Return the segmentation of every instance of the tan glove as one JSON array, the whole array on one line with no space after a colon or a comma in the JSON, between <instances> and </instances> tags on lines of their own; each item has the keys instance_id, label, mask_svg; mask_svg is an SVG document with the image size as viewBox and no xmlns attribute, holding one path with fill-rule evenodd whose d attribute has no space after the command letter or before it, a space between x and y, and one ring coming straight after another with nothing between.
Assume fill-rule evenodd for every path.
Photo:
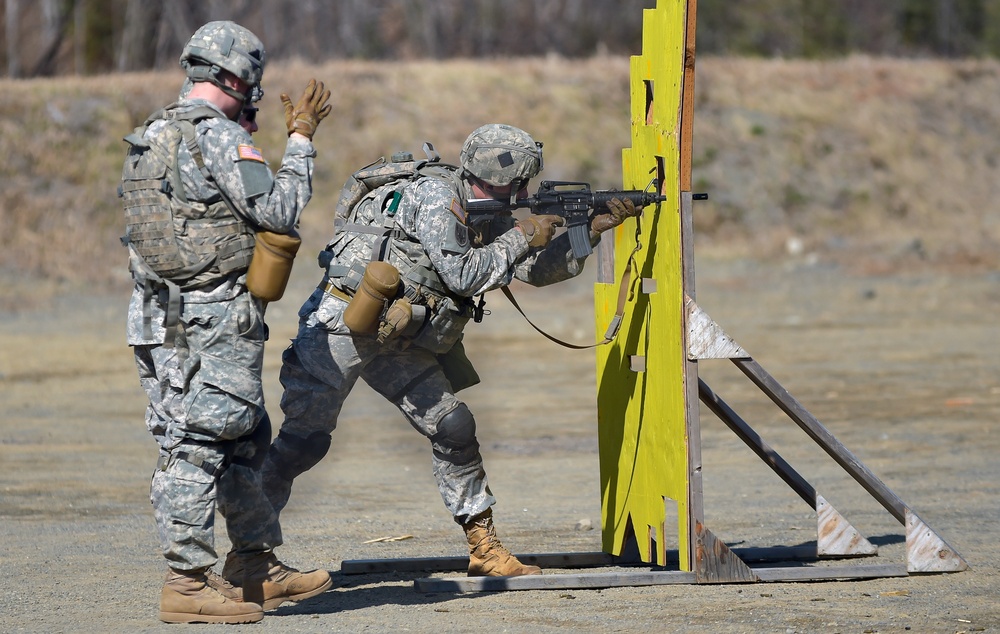
<instances>
[{"instance_id":1,"label":"tan glove","mask_svg":"<svg viewBox=\"0 0 1000 634\"><path fill-rule=\"evenodd\" d=\"M279 95L283 105L287 129L289 135L296 132L305 136L311 140L319 123L331 112L332 106L327 104L331 95L330 91L325 89L324 83L311 79L298 101L294 106L286 93Z\"/></svg>"},{"instance_id":2,"label":"tan glove","mask_svg":"<svg viewBox=\"0 0 1000 634\"><path fill-rule=\"evenodd\" d=\"M554 236L556 227L564 225L564 220L561 216L555 215L531 215L527 219L518 221L516 225L524 234L529 247L543 247L549 243Z\"/></svg>"},{"instance_id":3,"label":"tan glove","mask_svg":"<svg viewBox=\"0 0 1000 634\"><path fill-rule=\"evenodd\" d=\"M612 198L607 204L610 213L596 215L591 222L591 228L595 233L600 234L621 224L628 218L638 216L643 207L636 207L633 202L629 199Z\"/></svg>"}]
</instances>

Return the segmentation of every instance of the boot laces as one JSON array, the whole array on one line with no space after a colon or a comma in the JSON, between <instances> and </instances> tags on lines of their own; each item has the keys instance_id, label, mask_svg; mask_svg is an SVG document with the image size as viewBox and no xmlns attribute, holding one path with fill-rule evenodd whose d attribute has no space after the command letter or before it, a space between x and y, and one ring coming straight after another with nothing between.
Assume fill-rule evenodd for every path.
<instances>
[{"instance_id":1,"label":"boot laces","mask_svg":"<svg viewBox=\"0 0 1000 634\"><path fill-rule=\"evenodd\" d=\"M215 589L219 587L231 590L236 589L233 585L223 577L211 570L205 572L206 578L206 584Z\"/></svg>"},{"instance_id":2,"label":"boot laces","mask_svg":"<svg viewBox=\"0 0 1000 634\"><path fill-rule=\"evenodd\" d=\"M486 543L487 547L486 550L492 550L499 551L503 554L511 554L501 542L496 534L495 526L489 517L474 523L479 527L485 530L486 534L476 545L475 550Z\"/></svg>"},{"instance_id":3,"label":"boot laces","mask_svg":"<svg viewBox=\"0 0 1000 634\"><path fill-rule=\"evenodd\" d=\"M269 576L271 580L276 583L281 583L301 574L299 570L293 567L284 564L275 558L271 563L269 570Z\"/></svg>"}]
</instances>

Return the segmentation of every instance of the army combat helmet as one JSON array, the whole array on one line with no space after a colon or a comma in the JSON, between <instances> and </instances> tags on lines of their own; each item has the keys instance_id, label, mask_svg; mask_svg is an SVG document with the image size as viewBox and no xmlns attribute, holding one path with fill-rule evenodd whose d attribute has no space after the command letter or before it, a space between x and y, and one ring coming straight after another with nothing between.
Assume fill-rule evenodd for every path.
<instances>
[{"instance_id":1,"label":"army combat helmet","mask_svg":"<svg viewBox=\"0 0 1000 634\"><path fill-rule=\"evenodd\" d=\"M262 97L263 91L260 85L265 65L265 53L262 41L249 30L231 21L213 21L202 26L193 35L183 49L179 62L191 82L208 81L232 97L245 101L246 96L225 85L220 76L221 71L227 71L251 86L250 99L254 103Z\"/></svg>"},{"instance_id":2,"label":"army combat helmet","mask_svg":"<svg viewBox=\"0 0 1000 634\"><path fill-rule=\"evenodd\" d=\"M543 168L542 143L534 141L528 133L518 128L503 124L488 124L478 128L470 134L463 145L460 156L463 177L471 176L497 187L511 186L511 196L516 196L517 191L529 180L539 173Z\"/></svg>"}]
</instances>

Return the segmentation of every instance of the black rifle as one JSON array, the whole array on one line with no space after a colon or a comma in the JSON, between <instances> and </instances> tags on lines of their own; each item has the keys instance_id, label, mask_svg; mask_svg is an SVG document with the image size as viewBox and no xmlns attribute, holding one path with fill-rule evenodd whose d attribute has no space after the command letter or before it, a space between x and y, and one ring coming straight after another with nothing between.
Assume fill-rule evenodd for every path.
<instances>
[{"instance_id":1,"label":"black rifle","mask_svg":"<svg viewBox=\"0 0 1000 634\"><path fill-rule=\"evenodd\" d=\"M560 181L542 181L537 192L534 196L518 200L513 204L508 201L488 199L477 199L466 202L466 211L470 214L494 214L525 207L533 214L557 215L564 217L574 257L580 259L592 254L589 234L590 210L603 214L608 211L607 203L613 198L630 199L636 207L651 205L667 199L653 192L638 190L616 191L612 190L592 191L588 183Z\"/></svg>"}]
</instances>

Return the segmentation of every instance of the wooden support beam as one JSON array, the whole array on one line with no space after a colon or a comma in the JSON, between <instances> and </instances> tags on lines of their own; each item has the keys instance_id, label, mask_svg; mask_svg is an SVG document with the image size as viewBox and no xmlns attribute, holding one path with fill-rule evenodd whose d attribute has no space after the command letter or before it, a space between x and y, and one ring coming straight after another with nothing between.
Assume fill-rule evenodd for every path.
<instances>
[{"instance_id":1,"label":"wooden support beam","mask_svg":"<svg viewBox=\"0 0 1000 634\"><path fill-rule=\"evenodd\" d=\"M703 380L699 379L699 398L721 420L770 468L801 498L815 510L817 490L762 439L752 427L748 424L718 395Z\"/></svg>"},{"instance_id":2,"label":"wooden support beam","mask_svg":"<svg viewBox=\"0 0 1000 634\"><path fill-rule=\"evenodd\" d=\"M521 576L517 577L463 577L429 578L414 580L414 590L424 593L469 592L494 592L520 590L587 589L683 584L695 583L695 573L675 571L641 571L637 572L618 572ZM752 574L761 582L800 581L814 581L840 579L863 579L907 576L906 567L898 565L764 567L752 569Z\"/></svg>"},{"instance_id":3,"label":"wooden support beam","mask_svg":"<svg viewBox=\"0 0 1000 634\"><path fill-rule=\"evenodd\" d=\"M341 574L373 574L395 572L434 572L457 571L468 569L469 559L466 555L448 557L379 559L357 560L346 560L341 562ZM579 553L555 553L521 554L515 555L522 563L539 566L544 569L603 567L617 566L623 563L623 559L604 552L583 552Z\"/></svg>"},{"instance_id":4,"label":"wooden support beam","mask_svg":"<svg viewBox=\"0 0 1000 634\"><path fill-rule=\"evenodd\" d=\"M341 564L340 572L345 575L384 574L399 572L456 572L466 570L469 558L462 556L344 560ZM623 556L614 556L604 552L582 552L578 553L545 553L516 555L522 562L540 566L543 571L565 569L616 567L639 568L650 566L638 560ZM808 545L795 546L749 547L737 547L729 549L743 561L748 563L813 562L818 560L815 547ZM674 549L665 550L665 561L668 566L676 566L679 561L678 551Z\"/></svg>"},{"instance_id":5,"label":"wooden support beam","mask_svg":"<svg viewBox=\"0 0 1000 634\"><path fill-rule=\"evenodd\" d=\"M892 491L810 413L784 388L754 360L750 359L732 359L733 363L780 408L885 508L901 523L905 525L906 504Z\"/></svg>"},{"instance_id":6,"label":"wooden support beam","mask_svg":"<svg viewBox=\"0 0 1000 634\"><path fill-rule=\"evenodd\" d=\"M816 442L906 528L907 558L907 569L913 572L960 572L968 569L968 565L961 555L917 517L915 513L796 400L768 373L754 359L732 359L733 363Z\"/></svg>"},{"instance_id":7,"label":"wooden support beam","mask_svg":"<svg viewBox=\"0 0 1000 634\"><path fill-rule=\"evenodd\" d=\"M920 573L960 572L968 569L968 565L964 558L924 523L915 513L907 508L906 515L907 568L910 572Z\"/></svg>"},{"instance_id":8,"label":"wooden support beam","mask_svg":"<svg viewBox=\"0 0 1000 634\"><path fill-rule=\"evenodd\" d=\"M701 522L697 522L695 527L696 545L695 564L694 568L697 583L742 583L759 581L758 579L743 560L739 557L723 542L715 537Z\"/></svg>"},{"instance_id":9,"label":"wooden support beam","mask_svg":"<svg viewBox=\"0 0 1000 634\"><path fill-rule=\"evenodd\" d=\"M699 378L699 395L702 401L796 493L817 512L817 556L867 556L877 554L877 547L872 544L820 495L817 490L760 437L754 429L748 424L720 397L704 382L704 381Z\"/></svg>"}]
</instances>

